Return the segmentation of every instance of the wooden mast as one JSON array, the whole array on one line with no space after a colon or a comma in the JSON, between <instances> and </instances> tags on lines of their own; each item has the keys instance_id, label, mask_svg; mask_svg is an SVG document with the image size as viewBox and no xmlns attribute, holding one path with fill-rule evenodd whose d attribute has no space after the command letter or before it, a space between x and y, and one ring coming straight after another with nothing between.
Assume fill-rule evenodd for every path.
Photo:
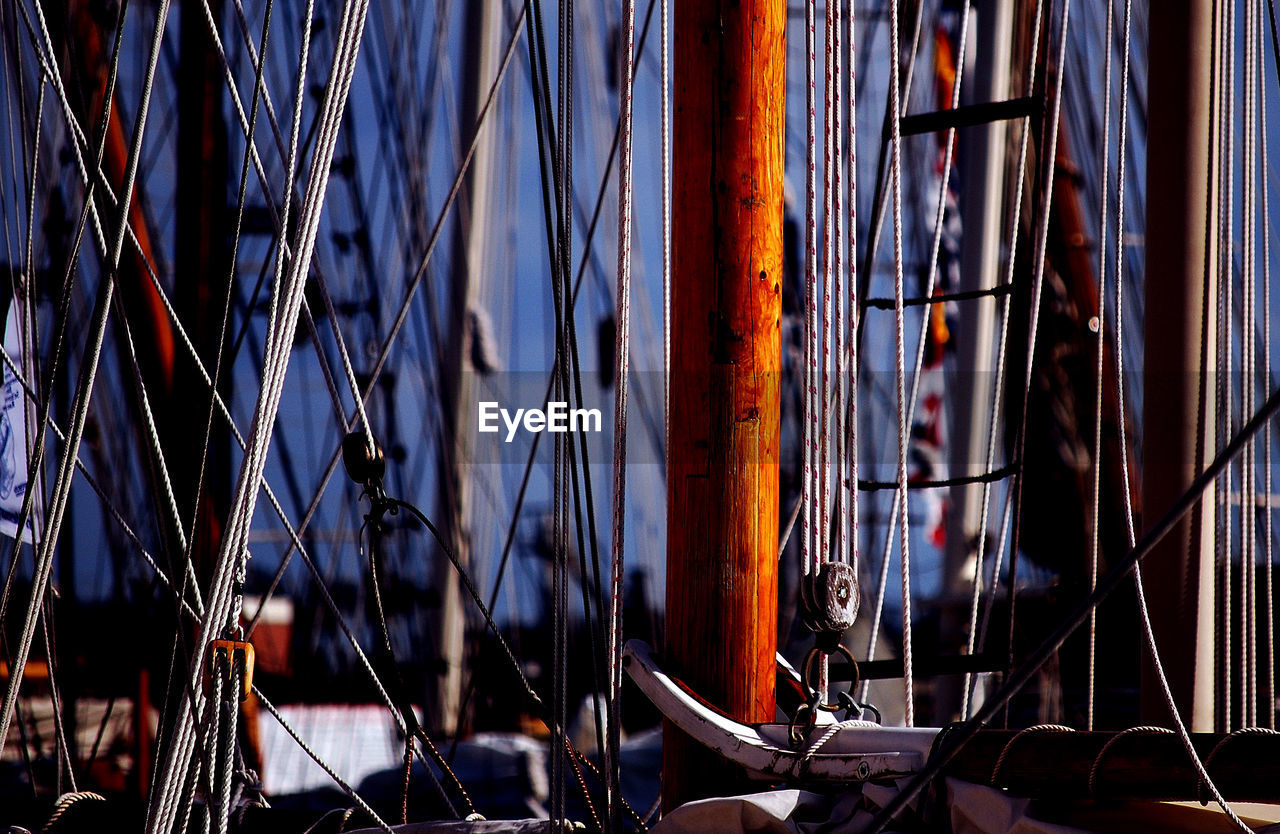
<instances>
[{"instance_id":1,"label":"wooden mast","mask_svg":"<svg viewBox=\"0 0 1280 834\"><path fill-rule=\"evenodd\" d=\"M781 0L688 0L677 4L674 30L673 239L670 407L671 421L668 454L668 547L666 663L701 696L739 720L755 723L774 719L779 497L779 401L786 4ZM697 797L743 791L741 772L667 724L664 729L663 803L668 810Z\"/></svg>"},{"instance_id":2,"label":"wooden mast","mask_svg":"<svg viewBox=\"0 0 1280 834\"><path fill-rule=\"evenodd\" d=\"M1215 229L1209 210L1211 163L1211 88L1214 32L1212 0L1177 0L1152 5L1149 21L1147 231L1159 233L1159 245L1145 247L1145 336L1142 500L1145 528L1155 521L1182 495L1206 460L1205 438L1212 437L1212 408L1206 408L1206 375L1202 366L1207 333L1205 323L1212 323L1210 277L1217 265ZM1213 609L1212 502L1202 502L1200 508L1175 528L1143 563L1152 623L1175 702L1193 730L1211 730L1213 719ZM1145 721L1167 721L1167 711L1154 671L1144 655L1142 709Z\"/></svg>"}]
</instances>

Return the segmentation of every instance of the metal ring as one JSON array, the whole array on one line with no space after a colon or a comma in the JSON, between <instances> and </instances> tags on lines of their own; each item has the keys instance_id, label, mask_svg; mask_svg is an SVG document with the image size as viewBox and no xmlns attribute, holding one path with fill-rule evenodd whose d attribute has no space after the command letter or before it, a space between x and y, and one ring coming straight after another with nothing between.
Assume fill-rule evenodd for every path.
<instances>
[{"instance_id":1,"label":"metal ring","mask_svg":"<svg viewBox=\"0 0 1280 834\"><path fill-rule=\"evenodd\" d=\"M848 690L853 691L860 682L860 673L857 662L848 648L842 644L836 644L834 651L827 651L817 646L813 647L806 655L801 668L802 683L807 693L813 694L817 691L811 680L810 673L813 659L820 655L828 658L833 654L842 654L852 668L853 674ZM834 713L844 708L838 701L828 704L818 702L816 708L828 712Z\"/></svg>"}]
</instances>

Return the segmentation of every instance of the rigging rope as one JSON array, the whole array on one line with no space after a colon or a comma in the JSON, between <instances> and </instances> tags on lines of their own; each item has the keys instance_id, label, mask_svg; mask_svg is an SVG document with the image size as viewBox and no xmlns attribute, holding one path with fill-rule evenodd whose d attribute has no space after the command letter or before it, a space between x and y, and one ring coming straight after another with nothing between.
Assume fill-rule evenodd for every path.
<instances>
[{"instance_id":1,"label":"rigging rope","mask_svg":"<svg viewBox=\"0 0 1280 834\"><path fill-rule=\"evenodd\" d=\"M1099 561L1099 520L1101 487L1102 421L1104 374L1104 357L1106 341L1105 314L1107 256L1107 209L1108 201L1113 34L1114 0L1108 0L1104 41L1105 61L1103 95L1103 120L1101 136L1101 160L1098 247L1099 255L1098 278L1098 298L1096 316L1095 406L1090 540L1089 545L1089 588L1092 592L1096 587ZM1097 614L1094 610L1089 616L1086 706L1086 731L1094 730L1096 687L1095 675L1097 628Z\"/></svg>"},{"instance_id":2,"label":"rigging rope","mask_svg":"<svg viewBox=\"0 0 1280 834\"><path fill-rule=\"evenodd\" d=\"M845 190L842 184L843 150L842 112L843 82L842 39L843 13L841 3L828 4L828 9L835 8L832 29L833 74L830 82L834 85L832 115L834 119L833 178L833 220L836 228L832 253L834 259L832 292L834 312L833 350L835 358L835 388L833 402L835 425L833 433L835 472L836 546L833 561L849 564L848 520L848 492L851 484L846 475L849 454L846 448L846 430L847 358L844 351L847 339L845 322L844 261L847 233L845 222L844 200ZM849 181L854 179L850 168Z\"/></svg>"},{"instance_id":3,"label":"rigging rope","mask_svg":"<svg viewBox=\"0 0 1280 834\"><path fill-rule=\"evenodd\" d=\"M1224 400L1220 414L1225 424L1219 443L1223 443L1234 431L1234 397L1230 378L1234 357L1232 280L1234 273L1234 196L1235 141L1234 126L1236 106L1234 83L1235 74L1234 43L1235 21L1233 4L1224 4L1225 25L1220 35L1227 62L1224 89L1223 125L1227 136L1223 144L1225 156L1225 184L1219 214L1223 219L1223 233L1220 238L1222 250L1222 297L1220 303L1220 330L1226 363L1219 354L1219 367L1225 367L1229 373L1220 375ZM1224 512L1221 524L1221 549L1223 568L1222 660L1224 668L1223 729L1229 732L1236 726L1233 720L1233 671L1231 663L1233 637L1232 596L1232 529L1229 513ZM1222 506L1229 507L1233 488L1232 468L1228 467L1224 474Z\"/></svg>"},{"instance_id":4,"label":"rigging rope","mask_svg":"<svg viewBox=\"0 0 1280 834\"><path fill-rule=\"evenodd\" d=\"M817 544L819 538L818 521L815 517L814 484L817 466L818 419L815 401L816 375L817 314L816 187L816 57L814 0L805 0L806 82L806 128L807 132L805 178L806 195L805 270L804 405L802 502L803 506L801 531L802 571L805 576L816 575L816 568L821 560L821 551ZM806 582L801 582L802 595L807 598L811 590Z\"/></svg>"},{"instance_id":5,"label":"rigging rope","mask_svg":"<svg viewBox=\"0 0 1280 834\"><path fill-rule=\"evenodd\" d=\"M907 479L908 433L905 379L905 341L902 206L901 201L900 71L899 12L898 3L890 3L890 76L889 110L891 114L890 154L895 290L895 352L897 403L897 462L899 533L901 571L905 726L914 726L914 688L913 684L909 525Z\"/></svg>"},{"instance_id":6,"label":"rigging rope","mask_svg":"<svg viewBox=\"0 0 1280 834\"><path fill-rule=\"evenodd\" d=\"M1030 317L1021 412L1016 442L1016 460L1019 466L1025 458L1026 433L1029 414L1029 406L1039 325L1052 201L1056 176L1057 149L1064 73L1064 58L1069 29L1070 0L1064 0L1060 22L1058 50L1054 66L1058 67L1045 128L1048 133L1048 146L1041 158L1042 193L1033 254ZM1017 571L1020 549L1019 545L1021 524L1014 524L1010 560L1008 665L1012 668L1015 649L1015 611L1017 587ZM1020 518L1023 478L1021 472L1014 484L1014 517Z\"/></svg>"},{"instance_id":7,"label":"rigging rope","mask_svg":"<svg viewBox=\"0 0 1280 834\"><path fill-rule=\"evenodd\" d=\"M1116 285L1117 347L1116 380L1118 400L1118 444L1120 452L1126 537L1132 551L1136 546L1136 530L1129 479L1127 442L1124 415L1123 333L1124 213L1125 152L1128 117L1127 101L1129 72L1131 0L1126 0L1124 31L1123 66L1120 82L1122 92L1119 129L1117 226L1116 239ZM1191 741L1189 733L1173 698L1156 643L1145 596L1140 563L1135 563L1133 573L1144 642L1151 658L1170 717L1194 768L1226 815L1243 831L1251 831L1228 805L1208 775ZM1229 713L1230 695L1223 701ZM1230 472L1230 466L1226 466L1223 471ZM1229 294L1230 280L1226 282Z\"/></svg>"},{"instance_id":8,"label":"rigging rope","mask_svg":"<svg viewBox=\"0 0 1280 834\"><path fill-rule=\"evenodd\" d=\"M50 502L45 534L38 548L28 609L17 650L13 657L10 676L3 705L0 709L0 739L7 737L11 717L31 646L40 605L51 575L54 546L61 529L79 447L83 434L106 326L108 308L128 222L128 214L149 107L152 86L169 5L168 0L162 0L157 11L157 26L152 42L132 140L129 150L121 196L118 202L118 219L107 261L108 268L99 285L90 338L86 346L86 358L80 369L69 439L63 450ZM29 493L24 497L23 528L30 506ZM47 407L43 418L49 418Z\"/></svg>"},{"instance_id":9,"label":"rigging rope","mask_svg":"<svg viewBox=\"0 0 1280 834\"><path fill-rule=\"evenodd\" d=\"M619 186L618 259L615 348L615 383L613 469L610 605L608 633L609 698L611 719L606 755L608 766L605 776L608 796L607 809L611 826L618 820L615 802L620 790L620 710L621 670L625 528L625 477L629 375L632 214L632 143L635 9L634 0L623 0L620 47L623 51L619 89L621 142L618 169Z\"/></svg>"},{"instance_id":10,"label":"rigging rope","mask_svg":"<svg viewBox=\"0 0 1280 834\"><path fill-rule=\"evenodd\" d=\"M670 417L669 413L671 361L671 299L672 199L671 142L670 119L670 10L671 0L660 0L660 93L662 252L664 411L664 442L669 450L670 438Z\"/></svg>"},{"instance_id":11,"label":"rigging rope","mask_svg":"<svg viewBox=\"0 0 1280 834\"><path fill-rule=\"evenodd\" d=\"M1266 647L1267 693L1265 703L1272 705L1267 710L1267 727L1276 730L1275 687L1275 663L1276 653L1274 619L1273 550L1273 520L1271 422L1263 427L1264 485L1263 489L1264 503L1263 524ZM1264 139L1259 156L1262 168L1262 186L1261 190L1263 250L1262 291L1263 326L1263 385L1271 385L1271 312L1270 267L1271 229L1269 206L1269 162L1267 152L1267 87L1266 62L1259 58L1262 86L1259 107L1261 134ZM1280 48L1274 41L1275 32L1273 28L1273 47Z\"/></svg>"},{"instance_id":12,"label":"rigging rope","mask_svg":"<svg viewBox=\"0 0 1280 834\"><path fill-rule=\"evenodd\" d=\"M850 564L854 578L859 576L859 529L858 404L859 356L855 337L859 321L857 258L857 185L858 179L857 136L856 77L855 63L856 49L855 3L849 5L847 40L848 58L849 123L848 189L849 203L848 228L848 255L849 271L847 293L848 322L843 332L843 346L839 352L842 363L847 361L847 371L840 374L842 386L847 382L849 409L844 451L847 461L847 482L842 485L842 492L840 525L842 533L842 560Z\"/></svg>"},{"instance_id":13,"label":"rigging rope","mask_svg":"<svg viewBox=\"0 0 1280 834\"><path fill-rule=\"evenodd\" d=\"M213 634L224 624L234 624L239 620L240 598L232 583L242 579L248 554L247 535L257 498L272 429L281 398L285 373L314 245L337 136L339 118L347 99L368 7L368 0L348 0L343 10L331 73L321 111L321 118L306 191L299 214L298 241L287 274L284 269L283 248L279 248L263 372L263 386L257 402L252 430L210 591L201 633ZM192 709L182 708L166 754L157 812L150 816L148 829L154 834L171 829L174 800L191 758L189 739L194 730L192 711L200 712L205 706L202 694L193 690L199 683L203 653L197 651L189 673L192 689L183 699ZM299 128L303 96L299 92L294 119L294 142ZM300 84L305 77L305 51L299 73ZM286 218L290 192L286 192Z\"/></svg>"},{"instance_id":14,"label":"rigging rope","mask_svg":"<svg viewBox=\"0 0 1280 834\"><path fill-rule=\"evenodd\" d=\"M1009 242L1002 285L1013 287L1017 247L1021 225L1021 215L1027 170L1029 166L1030 115L1021 118L1019 150L1015 158L1017 174L1013 200ZM977 578L982 574L990 516L991 486L987 484L983 486L975 566L975 584L971 600L967 645L967 651L972 656L977 638L977 621L980 591ZM992 414L998 414L1003 400L1007 374L1008 337L1012 308L1012 295L1006 295L1002 301L996 364L996 377L992 392ZM1044 12L1044 0L1037 0L1033 21L1026 75L1028 97L1035 93L1035 76ZM992 420L988 430L986 461L986 470L990 471L994 465L997 445L997 422ZM968 720L972 693L973 675L966 673L963 682L962 719ZM998 568L993 572L992 592L987 613L994 603L995 586L999 580L999 566L1004 556L1004 539L996 555ZM1010 489L1007 513L1012 515L1014 489ZM1011 601L1013 593L1011 576L1009 592ZM989 621L984 618L983 635Z\"/></svg>"},{"instance_id":15,"label":"rigging rope","mask_svg":"<svg viewBox=\"0 0 1280 834\"><path fill-rule=\"evenodd\" d=\"M87 187L72 249L65 268L55 320L56 334L49 363L51 375L56 374L61 366L71 300L72 279L79 254L87 221L92 211L94 233L101 253L106 256L107 246L96 211L92 203L95 182ZM65 121L75 131L79 128L61 85L61 79L52 68L57 64L43 53L44 44L49 44L50 56L53 52L42 10L37 3L37 16L41 26L42 38L38 38L24 6L20 6L35 51L40 61L43 78L53 78ZM121 36L117 32L103 100L95 160L100 164L105 149L107 134L106 127L110 116L120 52ZM46 428L51 421L51 399L42 405L39 420L41 428L35 431L35 443L27 464L29 472L41 472L44 459ZM12 586L16 576L15 567L21 552L21 537L15 537L3 588L0 592L0 619L5 618ZM19 514L17 529L26 529L31 521L33 490L26 490ZM79 141L71 143L79 170L86 171L79 142L89 143L77 133ZM33 199L35 185L32 181Z\"/></svg>"}]
</instances>

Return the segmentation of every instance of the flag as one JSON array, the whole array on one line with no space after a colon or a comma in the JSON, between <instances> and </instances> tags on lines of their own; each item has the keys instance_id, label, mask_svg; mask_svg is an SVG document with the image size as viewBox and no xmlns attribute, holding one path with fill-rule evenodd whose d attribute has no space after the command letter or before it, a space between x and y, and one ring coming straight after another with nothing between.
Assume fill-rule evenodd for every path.
<instances>
[{"instance_id":1,"label":"flag","mask_svg":"<svg viewBox=\"0 0 1280 834\"><path fill-rule=\"evenodd\" d=\"M33 543L33 531L42 529L42 502L37 479L29 476L28 462L37 423L34 404L24 390L24 377L29 383L30 375L26 369L34 366L25 317L26 305L19 297L13 297L6 315L3 348L10 362L4 362L2 392L0 399L0 534L13 538L17 536L22 504L28 488L36 489L28 525L21 536L24 542ZM23 378L14 373L15 366Z\"/></svg>"},{"instance_id":2,"label":"flag","mask_svg":"<svg viewBox=\"0 0 1280 834\"><path fill-rule=\"evenodd\" d=\"M944 480L948 477L948 438L946 414L945 358L951 347L950 319L954 312L954 301L929 305L923 360L921 365L917 404L911 428L908 481L917 483ZM943 197L942 227L933 295L940 296L953 292L959 283L961 226L953 173ZM955 55L948 29L940 24L935 31L934 83L936 106L940 109L950 109L956 74ZM948 498L945 488L922 490L920 496L925 512L924 530L927 540L938 549L945 547ZM928 191L936 200L944 171L947 133L938 132L934 172ZM920 276L921 292L927 287L929 265Z\"/></svg>"}]
</instances>

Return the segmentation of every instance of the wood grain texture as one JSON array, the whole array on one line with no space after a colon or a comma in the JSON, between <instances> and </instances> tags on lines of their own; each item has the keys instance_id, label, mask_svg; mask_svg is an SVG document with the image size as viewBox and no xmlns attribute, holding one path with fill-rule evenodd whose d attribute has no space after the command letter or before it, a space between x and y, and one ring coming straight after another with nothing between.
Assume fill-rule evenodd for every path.
<instances>
[{"instance_id":1,"label":"wood grain texture","mask_svg":"<svg viewBox=\"0 0 1280 834\"><path fill-rule=\"evenodd\" d=\"M780 332L782 265L782 199L786 7L780 0L691 0L676 5L675 18L671 432L668 453L668 553L666 663L701 695L737 719L748 722L774 719L777 579ZM668 809L696 797L742 788L738 774L668 725L664 738L664 804Z\"/></svg>"}]
</instances>

